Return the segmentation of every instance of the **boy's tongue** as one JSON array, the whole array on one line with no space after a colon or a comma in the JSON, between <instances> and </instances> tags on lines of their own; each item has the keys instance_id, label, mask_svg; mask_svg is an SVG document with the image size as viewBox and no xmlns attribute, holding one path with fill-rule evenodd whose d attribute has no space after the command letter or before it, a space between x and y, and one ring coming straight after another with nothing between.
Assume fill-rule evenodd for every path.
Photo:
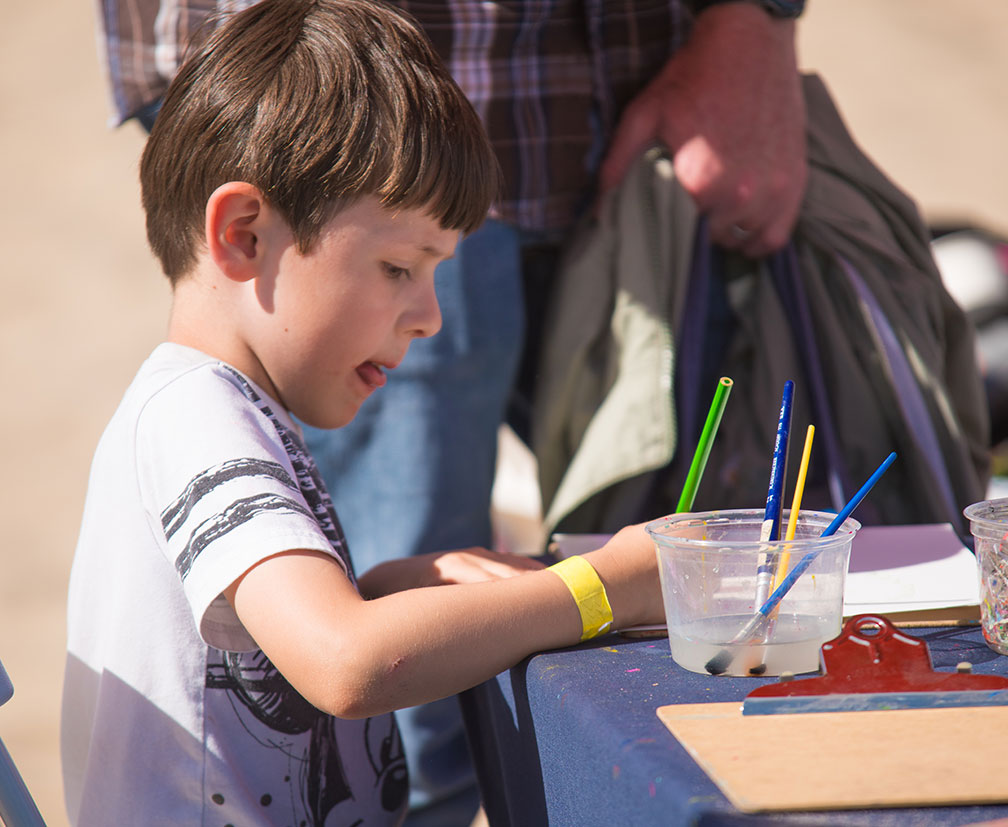
<instances>
[{"instance_id":1,"label":"boy's tongue","mask_svg":"<svg viewBox=\"0 0 1008 827\"><path fill-rule=\"evenodd\" d=\"M374 387L381 387L386 383L387 378L383 371L375 364L371 362L366 362L357 367L357 372L364 382Z\"/></svg>"}]
</instances>

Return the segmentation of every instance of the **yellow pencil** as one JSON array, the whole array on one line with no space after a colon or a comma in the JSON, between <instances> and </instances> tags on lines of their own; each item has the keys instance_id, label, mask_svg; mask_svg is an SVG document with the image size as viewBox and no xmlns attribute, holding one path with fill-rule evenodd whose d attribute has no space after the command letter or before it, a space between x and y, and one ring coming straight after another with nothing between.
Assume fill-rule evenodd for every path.
<instances>
[{"instance_id":1,"label":"yellow pencil","mask_svg":"<svg viewBox=\"0 0 1008 827\"><path fill-rule=\"evenodd\" d=\"M801 504L806 479L815 427L809 424L807 431L798 473L795 489L784 540L788 542L793 541L796 530L797 519ZM790 549L786 546L777 567L775 579L771 591L775 590L787 573L790 554Z\"/></svg>"}]
</instances>

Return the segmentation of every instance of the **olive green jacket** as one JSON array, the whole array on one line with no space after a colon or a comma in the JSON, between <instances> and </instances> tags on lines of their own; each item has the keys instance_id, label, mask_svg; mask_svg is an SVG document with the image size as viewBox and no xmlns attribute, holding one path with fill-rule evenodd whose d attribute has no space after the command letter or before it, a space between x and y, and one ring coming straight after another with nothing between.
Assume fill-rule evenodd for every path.
<instances>
[{"instance_id":1,"label":"olive green jacket","mask_svg":"<svg viewBox=\"0 0 1008 827\"><path fill-rule=\"evenodd\" d=\"M723 273L735 325L720 372L735 381L693 508L764 507L782 387L789 378L797 384L791 434L797 456L808 423L816 425L815 446L803 508L838 509L893 449L899 457L856 515L865 523L951 522L963 533L962 507L984 497L989 471L989 426L983 388L975 362L973 329L944 288L931 253L929 236L914 203L856 147L818 76L804 78L808 123L809 181L791 246L798 283L781 282L770 263L733 258ZM698 218L692 201L676 182L669 159L658 149L647 152L599 213L577 232L558 273L539 370L533 413L532 446L537 459L547 530L601 533L674 510L694 444L681 444L673 390L677 369L677 333L682 327L691 265ZM714 387L693 389L705 415ZM798 462L790 462L788 491L792 490Z\"/></svg>"}]
</instances>

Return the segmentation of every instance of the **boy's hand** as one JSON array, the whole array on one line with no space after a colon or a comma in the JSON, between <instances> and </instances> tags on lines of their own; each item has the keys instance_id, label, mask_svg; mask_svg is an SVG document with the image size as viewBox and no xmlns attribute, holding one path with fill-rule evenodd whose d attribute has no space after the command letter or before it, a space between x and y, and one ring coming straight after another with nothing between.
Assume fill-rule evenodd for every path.
<instances>
[{"instance_id":1,"label":"boy's hand","mask_svg":"<svg viewBox=\"0 0 1008 827\"><path fill-rule=\"evenodd\" d=\"M450 584L471 583L513 577L526 572L543 568L544 564L533 558L508 552L496 552L480 547L471 547L464 549L413 556L384 562L365 572L358 580L358 585L363 596L369 599L412 588Z\"/></svg>"}]
</instances>

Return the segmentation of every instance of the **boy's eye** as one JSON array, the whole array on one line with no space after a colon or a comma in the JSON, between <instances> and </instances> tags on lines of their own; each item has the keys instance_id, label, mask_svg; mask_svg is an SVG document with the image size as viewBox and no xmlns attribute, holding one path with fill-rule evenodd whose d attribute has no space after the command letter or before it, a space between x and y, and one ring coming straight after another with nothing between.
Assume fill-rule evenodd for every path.
<instances>
[{"instance_id":1,"label":"boy's eye","mask_svg":"<svg viewBox=\"0 0 1008 827\"><path fill-rule=\"evenodd\" d=\"M383 265L387 275L393 279L409 278L411 272L407 269L384 261Z\"/></svg>"}]
</instances>

